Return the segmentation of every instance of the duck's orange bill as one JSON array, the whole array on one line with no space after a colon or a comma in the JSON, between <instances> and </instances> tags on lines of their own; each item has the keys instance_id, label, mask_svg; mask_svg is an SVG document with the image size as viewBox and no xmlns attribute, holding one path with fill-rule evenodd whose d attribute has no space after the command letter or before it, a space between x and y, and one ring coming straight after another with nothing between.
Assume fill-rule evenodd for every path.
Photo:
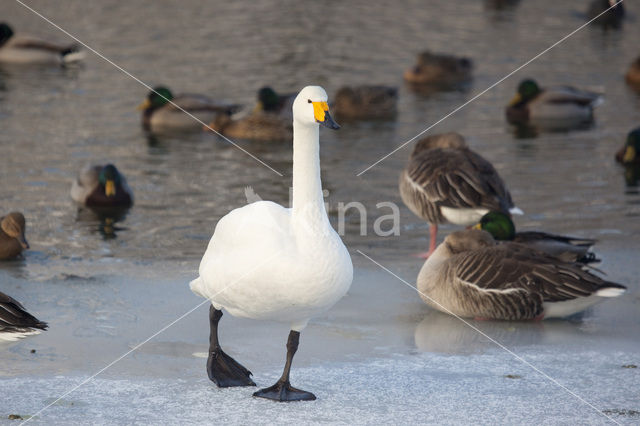
<instances>
[{"instance_id":1,"label":"duck's orange bill","mask_svg":"<svg viewBox=\"0 0 640 426\"><path fill-rule=\"evenodd\" d=\"M105 193L107 197L110 197L115 195L116 194L115 183L113 180L107 180L105 186Z\"/></svg>"},{"instance_id":2,"label":"duck's orange bill","mask_svg":"<svg viewBox=\"0 0 640 426\"><path fill-rule=\"evenodd\" d=\"M150 103L149 99L145 99L141 104L136 107L136 109L141 111L146 109L151 106L151 101Z\"/></svg>"},{"instance_id":3,"label":"duck's orange bill","mask_svg":"<svg viewBox=\"0 0 640 426\"><path fill-rule=\"evenodd\" d=\"M632 162L635 159L636 155L636 151L634 147L632 146L627 146L623 157L623 161L624 163L628 163Z\"/></svg>"},{"instance_id":4,"label":"duck's orange bill","mask_svg":"<svg viewBox=\"0 0 640 426\"><path fill-rule=\"evenodd\" d=\"M513 97L508 106L513 106L521 102L522 98L522 96L518 93Z\"/></svg>"}]
</instances>

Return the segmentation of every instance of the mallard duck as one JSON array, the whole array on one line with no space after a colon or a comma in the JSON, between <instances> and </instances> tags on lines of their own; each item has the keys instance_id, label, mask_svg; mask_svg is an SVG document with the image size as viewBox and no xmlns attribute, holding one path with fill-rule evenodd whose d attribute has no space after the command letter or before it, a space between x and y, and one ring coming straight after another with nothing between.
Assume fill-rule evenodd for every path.
<instances>
[{"instance_id":1,"label":"mallard duck","mask_svg":"<svg viewBox=\"0 0 640 426\"><path fill-rule=\"evenodd\" d=\"M352 87L341 87L335 95L333 108L336 117L349 120L388 119L395 117L397 110L397 103L398 97L397 88L386 86L364 85Z\"/></svg>"},{"instance_id":2,"label":"mallard duck","mask_svg":"<svg viewBox=\"0 0 640 426\"><path fill-rule=\"evenodd\" d=\"M404 72L404 78L408 83L421 85L425 84L432 85L440 85L447 86L460 84L470 80L473 66L471 59L441 54L435 54L428 51L420 53L417 57L417 63L413 68L409 69Z\"/></svg>"},{"instance_id":3,"label":"mallard duck","mask_svg":"<svg viewBox=\"0 0 640 426\"><path fill-rule=\"evenodd\" d=\"M590 21L598 17L593 23L594 24L599 25L605 28L621 28L625 14L625 11L623 1L619 0L593 0L590 4L587 13L587 20Z\"/></svg>"},{"instance_id":4,"label":"mallard duck","mask_svg":"<svg viewBox=\"0 0 640 426\"><path fill-rule=\"evenodd\" d=\"M493 211L484 215L479 222L474 228L481 229L490 233L496 241L511 241L525 245L536 250L544 252L565 262L575 262L587 264L599 261L593 253L588 251L597 241L593 239L579 238L534 231L522 232L516 232L515 226L510 216L501 212Z\"/></svg>"},{"instance_id":5,"label":"mallard duck","mask_svg":"<svg viewBox=\"0 0 640 426\"><path fill-rule=\"evenodd\" d=\"M25 229L26 225L24 215L19 212L12 212L0 219L0 260L15 258L17 256L25 249L29 249L29 245L25 237Z\"/></svg>"},{"instance_id":6,"label":"mallard duck","mask_svg":"<svg viewBox=\"0 0 640 426\"><path fill-rule=\"evenodd\" d=\"M236 386L255 386L248 370L221 350L218 338L218 324L224 307L231 315L259 320L274 320L289 323L291 328L287 344L287 356L283 375L274 386L255 392L254 396L280 401L315 400L313 393L291 387L289 380L290 367L299 342L300 331L305 328L310 318L326 311L345 295L351 284L353 273L351 258L339 236L331 226L324 206L319 159L319 124L336 130L339 126L331 118L325 90L318 86L308 86L301 90L293 104L293 206L289 209L269 201L258 201L234 210L219 220L199 268L199 277L189 284L193 292L211 301L210 314L210 344L207 368L209 378L221 387Z\"/></svg>"},{"instance_id":7,"label":"mallard duck","mask_svg":"<svg viewBox=\"0 0 640 426\"><path fill-rule=\"evenodd\" d=\"M615 157L617 162L627 165L640 165L640 127L639 127L628 133L625 144L616 154Z\"/></svg>"},{"instance_id":8,"label":"mallard duck","mask_svg":"<svg viewBox=\"0 0 640 426\"><path fill-rule=\"evenodd\" d=\"M153 132L168 132L201 131L203 123L209 123L219 114L227 114L232 113L240 109L239 105L228 104L214 101L206 96L197 94L180 94L175 96L167 87L158 86L149 92L144 102L136 108L142 111L142 122L144 129Z\"/></svg>"},{"instance_id":9,"label":"mallard duck","mask_svg":"<svg viewBox=\"0 0 640 426\"><path fill-rule=\"evenodd\" d=\"M12 29L6 22L0 22L0 63L11 64L53 64L60 65L75 62L84 58L84 53L79 51L78 45L74 44L58 44L50 41L27 35L14 34Z\"/></svg>"},{"instance_id":10,"label":"mallard duck","mask_svg":"<svg viewBox=\"0 0 640 426\"><path fill-rule=\"evenodd\" d=\"M257 104L255 110L256 111L266 112L279 115L290 121L293 119L292 107L297 93L289 94L279 94L275 92L275 90L268 86L260 88L257 94Z\"/></svg>"},{"instance_id":11,"label":"mallard duck","mask_svg":"<svg viewBox=\"0 0 640 426\"><path fill-rule=\"evenodd\" d=\"M25 308L17 301L4 293L0 292L0 341L13 341L31 334L36 334L48 328L47 323L39 320L27 312Z\"/></svg>"},{"instance_id":12,"label":"mallard duck","mask_svg":"<svg viewBox=\"0 0 640 426\"><path fill-rule=\"evenodd\" d=\"M503 320L526 320L565 317L581 311L603 299L621 295L626 290L625 286L604 280L586 270L582 264L567 263L521 244L511 243L497 244L488 232L472 229L449 234L424 264L417 278L417 287L424 302L441 311L463 317Z\"/></svg>"},{"instance_id":13,"label":"mallard duck","mask_svg":"<svg viewBox=\"0 0 640 426\"><path fill-rule=\"evenodd\" d=\"M91 165L86 167L81 170L77 178L73 182L71 190L71 198L79 204L85 206L96 208L129 208L133 203L133 196L125 178L113 164L105 165Z\"/></svg>"},{"instance_id":14,"label":"mallard duck","mask_svg":"<svg viewBox=\"0 0 640 426\"><path fill-rule=\"evenodd\" d=\"M255 111L250 114L240 118L234 118L228 114L218 114L205 130L213 130L231 139L242 139L264 141L271 141L290 140L293 136L293 128L290 120L278 114L266 112Z\"/></svg>"},{"instance_id":15,"label":"mallard duck","mask_svg":"<svg viewBox=\"0 0 640 426\"><path fill-rule=\"evenodd\" d=\"M457 133L446 133L426 137L417 142L406 166L400 177L399 187L402 200L413 213L430 223L430 245L427 257L436 249L437 225L446 222L468 226L476 224L483 215L493 210L508 213L522 214L521 210L516 207L506 186L491 163L473 151L469 149L463 137Z\"/></svg>"},{"instance_id":16,"label":"mallard duck","mask_svg":"<svg viewBox=\"0 0 640 426\"><path fill-rule=\"evenodd\" d=\"M626 79L627 83L635 87L640 88L640 57L638 57L630 66L626 74Z\"/></svg>"},{"instance_id":17,"label":"mallard duck","mask_svg":"<svg viewBox=\"0 0 640 426\"><path fill-rule=\"evenodd\" d=\"M506 111L507 120L512 124L525 124L531 122L564 124L569 127L591 121L593 117L593 108L602 101L601 95L566 86L541 89L535 80L526 79L519 84L516 95L507 106Z\"/></svg>"}]
</instances>

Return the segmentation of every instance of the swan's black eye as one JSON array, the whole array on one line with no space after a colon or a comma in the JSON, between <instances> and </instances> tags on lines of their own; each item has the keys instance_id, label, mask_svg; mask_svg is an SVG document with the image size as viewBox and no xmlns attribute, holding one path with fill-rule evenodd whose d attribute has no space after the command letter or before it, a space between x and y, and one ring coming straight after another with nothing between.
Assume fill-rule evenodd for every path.
<instances>
[{"instance_id":1,"label":"swan's black eye","mask_svg":"<svg viewBox=\"0 0 640 426\"><path fill-rule=\"evenodd\" d=\"M308 98L308 103L312 103L313 102L309 99Z\"/></svg>"}]
</instances>

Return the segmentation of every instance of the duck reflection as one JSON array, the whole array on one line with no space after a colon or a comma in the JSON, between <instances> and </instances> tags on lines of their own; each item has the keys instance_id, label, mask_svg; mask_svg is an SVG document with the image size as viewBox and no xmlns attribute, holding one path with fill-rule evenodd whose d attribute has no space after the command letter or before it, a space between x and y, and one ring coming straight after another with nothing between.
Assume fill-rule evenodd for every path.
<instances>
[{"instance_id":1,"label":"duck reflection","mask_svg":"<svg viewBox=\"0 0 640 426\"><path fill-rule=\"evenodd\" d=\"M582 334L579 328L581 321L581 316L575 316L570 320L526 321L489 321L468 319L464 320L486 335L480 333L457 318L434 310L429 310L415 329L414 338L417 349L424 352L429 352L449 354L473 354L482 353L497 346L487 336L503 345L509 348L555 342L565 342L568 336L576 337Z\"/></svg>"},{"instance_id":2,"label":"duck reflection","mask_svg":"<svg viewBox=\"0 0 640 426\"><path fill-rule=\"evenodd\" d=\"M631 164L629 165L625 165L624 177L626 186L626 194L639 194L638 188L640 181L640 164Z\"/></svg>"},{"instance_id":3,"label":"duck reflection","mask_svg":"<svg viewBox=\"0 0 640 426\"><path fill-rule=\"evenodd\" d=\"M101 235L104 240L108 240L117 238L117 233L126 230L126 227L117 226L116 223L124 221L127 215L129 210L125 208L99 208L79 207L77 214L77 221L85 223L90 226L92 232L96 232Z\"/></svg>"}]
</instances>

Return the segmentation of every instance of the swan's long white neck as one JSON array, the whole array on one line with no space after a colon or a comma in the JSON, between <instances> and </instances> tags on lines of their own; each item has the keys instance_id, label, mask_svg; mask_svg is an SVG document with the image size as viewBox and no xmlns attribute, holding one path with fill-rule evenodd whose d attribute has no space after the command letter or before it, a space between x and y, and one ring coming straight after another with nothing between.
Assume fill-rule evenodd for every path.
<instances>
[{"instance_id":1,"label":"swan's long white neck","mask_svg":"<svg viewBox=\"0 0 640 426\"><path fill-rule=\"evenodd\" d=\"M328 220L324 205L320 172L319 145L319 125L300 123L294 119L293 128L293 183L292 206L293 221L296 226L309 227L315 231L330 226Z\"/></svg>"}]
</instances>

